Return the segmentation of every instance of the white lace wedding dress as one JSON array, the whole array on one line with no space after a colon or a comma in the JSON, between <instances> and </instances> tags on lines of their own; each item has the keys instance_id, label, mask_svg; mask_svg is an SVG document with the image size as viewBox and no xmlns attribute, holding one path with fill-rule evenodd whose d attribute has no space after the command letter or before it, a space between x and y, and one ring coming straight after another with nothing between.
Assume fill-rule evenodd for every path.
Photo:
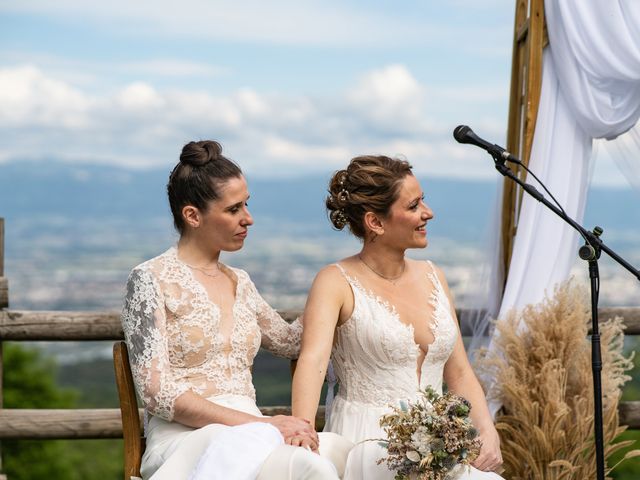
<instances>
[{"instance_id":1,"label":"white lace wedding dress","mask_svg":"<svg viewBox=\"0 0 640 480\"><path fill-rule=\"evenodd\" d=\"M363 441L369 439L384 439L385 435L379 424L380 417L390 411L389 405L398 405L401 400L416 400L419 390L430 384L438 393L442 392L443 372L444 366L452 351L458 335L458 329L451 314L449 301L431 263L428 261L428 273L425 279L425 290L432 285L430 302L434 309L433 319L430 326L435 337L421 366L419 381L416 370L420 349L414 339L414 331L412 326L402 323L394 307L363 287L357 279L349 275L340 264L336 264L350 285L354 296L354 309L350 318L337 328L336 341L332 353L332 365L339 384L339 390L330 407L325 431L338 433L357 444L350 452L343 478L347 480L392 480L396 474L383 464L377 465L377 460L386 456L386 450L375 441ZM460 469L455 479L476 480L501 479L499 475L472 469Z\"/></svg>"},{"instance_id":2,"label":"white lace wedding dress","mask_svg":"<svg viewBox=\"0 0 640 480\"><path fill-rule=\"evenodd\" d=\"M256 404L251 369L255 356L261 346L278 355L295 358L299 351L302 327L298 321L288 324L261 297L246 272L225 265L220 266L236 283L235 301L230 315L224 315L188 266L178 259L176 247L134 268L129 277L122 318L134 382L149 419L146 425L146 449L142 459L141 472L144 479L161 480L212 479L261 479L281 478L316 479L337 478L333 465L326 459L302 448L285 445L278 429L263 423L252 423L234 427L213 423L197 429L173 421L176 399L185 392L192 391L214 403L258 416L262 416ZM327 451L327 458L332 458L335 452ZM331 447L332 437L326 443Z\"/></svg>"}]
</instances>

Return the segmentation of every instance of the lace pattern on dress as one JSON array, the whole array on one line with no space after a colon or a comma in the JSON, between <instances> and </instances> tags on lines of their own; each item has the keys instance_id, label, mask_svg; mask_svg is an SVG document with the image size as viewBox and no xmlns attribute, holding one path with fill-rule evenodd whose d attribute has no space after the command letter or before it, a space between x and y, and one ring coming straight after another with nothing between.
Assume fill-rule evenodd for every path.
<instances>
[{"instance_id":1,"label":"lace pattern on dress","mask_svg":"<svg viewBox=\"0 0 640 480\"><path fill-rule=\"evenodd\" d=\"M433 309L433 314L431 328L435 339L430 345L421 370L421 388L431 385L437 391L441 393L442 389L442 377L445 364L453 350L458 334L458 328L452 315L450 302L431 261L427 261L431 271L426 274L433 286L429 302Z\"/></svg>"},{"instance_id":2,"label":"lace pattern on dress","mask_svg":"<svg viewBox=\"0 0 640 480\"><path fill-rule=\"evenodd\" d=\"M175 399L188 390L207 398L214 395L229 394L245 395L255 399L255 391L252 383L251 368L255 356L261 346L278 355L293 358L299 353L302 327L298 320L290 324L285 321L261 297L245 271L225 266L236 278L237 282L231 333L226 337L220 333L220 309L209 298L203 285L195 279L191 270L177 258L177 250L173 246L167 252L134 268L129 277L122 316L122 323L128 348L134 383L145 408L152 414L169 421L173 419Z\"/></svg>"},{"instance_id":3,"label":"lace pattern on dress","mask_svg":"<svg viewBox=\"0 0 640 480\"><path fill-rule=\"evenodd\" d=\"M363 287L358 280L347 274L341 265L335 264L350 285L354 296L354 307L351 317L336 329L336 341L332 353L333 368L339 381L339 396L349 401L365 405L387 405L394 402L399 398L409 398L414 396L418 389L416 370L419 348L414 339L413 327L401 322L394 307L388 302Z\"/></svg>"},{"instance_id":4,"label":"lace pattern on dress","mask_svg":"<svg viewBox=\"0 0 640 480\"><path fill-rule=\"evenodd\" d=\"M419 389L431 385L439 391L442 387L443 369L457 339L457 327L451 313L449 300L432 263L428 261L429 271L427 277L431 284L428 301L433 308L433 315L429 322L434 338L422 363L419 384L416 371L420 348L415 342L413 325L402 323L393 304L364 288L358 280L347 273L341 265L335 264L350 285L354 295L354 309L350 318L336 329L336 341L332 353L332 363L340 385L339 396L351 402L373 405L387 405L399 399L410 399L415 397Z\"/></svg>"}]
</instances>

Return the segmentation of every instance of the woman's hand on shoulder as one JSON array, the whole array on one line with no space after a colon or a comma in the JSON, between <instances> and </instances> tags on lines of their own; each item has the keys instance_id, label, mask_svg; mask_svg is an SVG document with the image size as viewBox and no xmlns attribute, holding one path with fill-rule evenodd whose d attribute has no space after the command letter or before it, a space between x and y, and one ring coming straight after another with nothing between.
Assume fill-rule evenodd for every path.
<instances>
[{"instance_id":1,"label":"woman's hand on shoulder","mask_svg":"<svg viewBox=\"0 0 640 480\"><path fill-rule=\"evenodd\" d=\"M503 461L500 449L500 441L499 436L494 426L491 425L479 431L479 438L482 443L480 453L472 465L476 468L483 471L497 471L501 469Z\"/></svg>"},{"instance_id":2,"label":"woman's hand on shoulder","mask_svg":"<svg viewBox=\"0 0 640 480\"><path fill-rule=\"evenodd\" d=\"M262 420L278 428L284 439L285 444L307 448L311 449L312 451L317 452L319 443L318 435L313 426L305 420L292 416L279 415L272 417L267 417Z\"/></svg>"}]
</instances>

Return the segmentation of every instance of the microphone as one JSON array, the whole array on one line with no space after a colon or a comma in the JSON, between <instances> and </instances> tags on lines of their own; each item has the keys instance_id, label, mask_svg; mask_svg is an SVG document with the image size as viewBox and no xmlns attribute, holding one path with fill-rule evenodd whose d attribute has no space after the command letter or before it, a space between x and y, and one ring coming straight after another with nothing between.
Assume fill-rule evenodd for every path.
<instances>
[{"instance_id":1,"label":"microphone","mask_svg":"<svg viewBox=\"0 0 640 480\"><path fill-rule=\"evenodd\" d=\"M454 129L453 136L458 143L467 144L472 144L483 149L493 156L497 161L499 157L503 161L507 161L520 164L520 160L505 149L496 144L493 144L477 136L469 126L464 125L460 125Z\"/></svg>"}]
</instances>

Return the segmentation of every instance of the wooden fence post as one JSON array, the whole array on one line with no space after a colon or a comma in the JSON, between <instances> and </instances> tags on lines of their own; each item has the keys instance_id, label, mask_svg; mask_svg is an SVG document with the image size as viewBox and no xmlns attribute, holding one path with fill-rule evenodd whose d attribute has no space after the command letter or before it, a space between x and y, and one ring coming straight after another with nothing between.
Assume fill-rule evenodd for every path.
<instances>
[{"instance_id":1,"label":"wooden fence post","mask_svg":"<svg viewBox=\"0 0 640 480\"><path fill-rule=\"evenodd\" d=\"M4 218L0 218L0 310L7 308L9 304L8 297L8 281L4 274Z\"/></svg>"},{"instance_id":2,"label":"wooden fence post","mask_svg":"<svg viewBox=\"0 0 640 480\"><path fill-rule=\"evenodd\" d=\"M4 218L0 218L0 310L4 309L8 307L8 282L4 275ZM3 404L3 347L2 341L0 338L0 411L2 410ZM7 477L2 473L3 469L2 462L2 455L1 444L0 447L0 480L7 480Z\"/></svg>"}]
</instances>

